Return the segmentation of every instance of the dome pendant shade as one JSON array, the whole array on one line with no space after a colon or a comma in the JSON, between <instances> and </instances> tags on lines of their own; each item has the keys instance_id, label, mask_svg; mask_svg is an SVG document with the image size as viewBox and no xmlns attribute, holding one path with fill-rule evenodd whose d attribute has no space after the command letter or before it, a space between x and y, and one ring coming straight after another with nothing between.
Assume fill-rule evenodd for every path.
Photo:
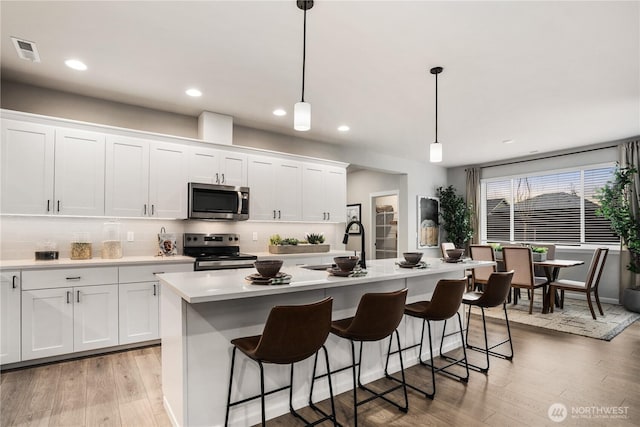
<instances>
[{"instance_id":1,"label":"dome pendant shade","mask_svg":"<svg viewBox=\"0 0 640 427\"><path fill-rule=\"evenodd\" d=\"M439 142L435 142L430 144L430 162L435 163L442 162L442 146Z\"/></svg>"},{"instance_id":2,"label":"dome pendant shade","mask_svg":"<svg viewBox=\"0 0 640 427\"><path fill-rule=\"evenodd\" d=\"M310 129L311 115L311 104L306 102L299 102L294 105L294 129L298 131L307 131Z\"/></svg>"}]
</instances>

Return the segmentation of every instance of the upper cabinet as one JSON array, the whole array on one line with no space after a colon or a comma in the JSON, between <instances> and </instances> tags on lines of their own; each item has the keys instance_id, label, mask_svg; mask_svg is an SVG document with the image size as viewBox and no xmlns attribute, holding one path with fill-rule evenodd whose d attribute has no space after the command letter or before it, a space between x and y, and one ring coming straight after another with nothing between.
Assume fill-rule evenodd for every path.
<instances>
[{"instance_id":1,"label":"upper cabinet","mask_svg":"<svg viewBox=\"0 0 640 427\"><path fill-rule=\"evenodd\" d=\"M306 221L322 221L341 222L345 221L346 193L346 170L343 168L320 164L306 163L303 165L302 180L303 185L302 198L302 207L303 219Z\"/></svg>"},{"instance_id":2,"label":"upper cabinet","mask_svg":"<svg viewBox=\"0 0 640 427\"><path fill-rule=\"evenodd\" d=\"M226 185L235 186L247 186L247 156L241 153L232 152L205 147L193 147L189 156L189 182Z\"/></svg>"},{"instance_id":3,"label":"upper cabinet","mask_svg":"<svg viewBox=\"0 0 640 427\"><path fill-rule=\"evenodd\" d=\"M269 220L294 221L302 219L302 162L266 156L258 156L250 155L248 159L248 183L250 190L250 220Z\"/></svg>"},{"instance_id":4,"label":"upper cabinet","mask_svg":"<svg viewBox=\"0 0 640 427\"><path fill-rule=\"evenodd\" d=\"M140 139L116 136L108 136L106 145L105 212L107 216L134 217L186 218L186 208L188 147L178 144L154 142Z\"/></svg>"},{"instance_id":5,"label":"upper cabinet","mask_svg":"<svg viewBox=\"0 0 640 427\"><path fill-rule=\"evenodd\" d=\"M56 128L30 123L8 120L2 120L2 213L81 215L87 216L104 215L105 140L103 134L63 128Z\"/></svg>"}]
</instances>

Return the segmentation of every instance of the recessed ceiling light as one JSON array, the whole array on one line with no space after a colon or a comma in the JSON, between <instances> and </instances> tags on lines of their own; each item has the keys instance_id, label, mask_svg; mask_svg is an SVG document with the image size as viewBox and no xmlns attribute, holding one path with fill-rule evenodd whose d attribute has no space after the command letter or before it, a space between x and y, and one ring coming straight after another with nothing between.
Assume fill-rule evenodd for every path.
<instances>
[{"instance_id":1,"label":"recessed ceiling light","mask_svg":"<svg viewBox=\"0 0 640 427\"><path fill-rule=\"evenodd\" d=\"M273 111L273 115L278 116L284 116L288 113L283 109L276 109Z\"/></svg>"},{"instance_id":2,"label":"recessed ceiling light","mask_svg":"<svg viewBox=\"0 0 640 427\"><path fill-rule=\"evenodd\" d=\"M190 96L193 97L198 97L202 96L202 92L200 90L193 88L191 88L187 90L186 89L185 93Z\"/></svg>"},{"instance_id":3,"label":"recessed ceiling light","mask_svg":"<svg viewBox=\"0 0 640 427\"><path fill-rule=\"evenodd\" d=\"M511 139L509 139L501 141L505 144L510 144L515 142L515 141Z\"/></svg>"},{"instance_id":4,"label":"recessed ceiling light","mask_svg":"<svg viewBox=\"0 0 640 427\"><path fill-rule=\"evenodd\" d=\"M342 125L337 128L339 132L345 132L350 130L350 127L346 125Z\"/></svg>"},{"instance_id":5,"label":"recessed ceiling light","mask_svg":"<svg viewBox=\"0 0 640 427\"><path fill-rule=\"evenodd\" d=\"M88 67L82 62L78 60L74 59L69 59L65 61L65 65L72 69L82 71L87 70Z\"/></svg>"}]
</instances>

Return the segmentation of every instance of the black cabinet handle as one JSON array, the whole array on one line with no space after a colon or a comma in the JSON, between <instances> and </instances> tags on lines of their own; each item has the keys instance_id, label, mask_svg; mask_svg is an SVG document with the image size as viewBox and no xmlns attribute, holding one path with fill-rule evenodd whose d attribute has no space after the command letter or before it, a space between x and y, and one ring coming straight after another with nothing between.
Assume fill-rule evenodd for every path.
<instances>
[{"instance_id":1,"label":"black cabinet handle","mask_svg":"<svg viewBox=\"0 0 640 427\"><path fill-rule=\"evenodd\" d=\"M17 286L16 285L17 276L15 274L12 278L12 287L14 290Z\"/></svg>"},{"instance_id":2,"label":"black cabinet handle","mask_svg":"<svg viewBox=\"0 0 640 427\"><path fill-rule=\"evenodd\" d=\"M48 198L47 203L47 212L50 212L50 201Z\"/></svg>"},{"instance_id":3,"label":"black cabinet handle","mask_svg":"<svg viewBox=\"0 0 640 427\"><path fill-rule=\"evenodd\" d=\"M222 176L222 184L226 183L225 182L225 175L223 172L221 176Z\"/></svg>"},{"instance_id":4,"label":"black cabinet handle","mask_svg":"<svg viewBox=\"0 0 640 427\"><path fill-rule=\"evenodd\" d=\"M166 272L161 271L159 272L155 272L151 273L154 275L163 274Z\"/></svg>"},{"instance_id":5,"label":"black cabinet handle","mask_svg":"<svg viewBox=\"0 0 640 427\"><path fill-rule=\"evenodd\" d=\"M219 175L219 173L217 173L216 172L215 177L216 184L220 184Z\"/></svg>"},{"instance_id":6,"label":"black cabinet handle","mask_svg":"<svg viewBox=\"0 0 640 427\"><path fill-rule=\"evenodd\" d=\"M69 291L67 291L66 294L67 298L66 299L66 303L69 304L70 304L70 296L71 292Z\"/></svg>"},{"instance_id":7,"label":"black cabinet handle","mask_svg":"<svg viewBox=\"0 0 640 427\"><path fill-rule=\"evenodd\" d=\"M66 280L80 280L81 278L81 276L77 276L73 277L66 277Z\"/></svg>"},{"instance_id":8,"label":"black cabinet handle","mask_svg":"<svg viewBox=\"0 0 640 427\"><path fill-rule=\"evenodd\" d=\"M153 296L156 296L157 294L156 286L158 285L154 284L153 285Z\"/></svg>"},{"instance_id":9,"label":"black cabinet handle","mask_svg":"<svg viewBox=\"0 0 640 427\"><path fill-rule=\"evenodd\" d=\"M79 304L80 300L80 292L78 289L77 294L77 301Z\"/></svg>"},{"instance_id":10,"label":"black cabinet handle","mask_svg":"<svg viewBox=\"0 0 640 427\"><path fill-rule=\"evenodd\" d=\"M323 220L326 220L326 212L323 212Z\"/></svg>"},{"instance_id":11,"label":"black cabinet handle","mask_svg":"<svg viewBox=\"0 0 640 427\"><path fill-rule=\"evenodd\" d=\"M60 212L60 200L58 200L57 203L57 212Z\"/></svg>"},{"instance_id":12,"label":"black cabinet handle","mask_svg":"<svg viewBox=\"0 0 640 427\"><path fill-rule=\"evenodd\" d=\"M151 206L151 214L152 216L155 215L155 206L153 203Z\"/></svg>"},{"instance_id":13,"label":"black cabinet handle","mask_svg":"<svg viewBox=\"0 0 640 427\"><path fill-rule=\"evenodd\" d=\"M330 220L330 212L327 212L327 220Z\"/></svg>"},{"instance_id":14,"label":"black cabinet handle","mask_svg":"<svg viewBox=\"0 0 640 427\"><path fill-rule=\"evenodd\" d=\"M144 204L144 215L147 215L147 204Z\"/></svg>"},{"instance_id":15,"label":"black cabinet handle","mask_svg":"<svg viewBox=\"0 0 640 427\"><path fill-rule=\"evenodd\" d=\"M273 219L276 219L276 210L273 210Z\"/></svg>"},{"instance_id":16,"label":"black cabinet handle","mask_svg":"<svg viewBox=\"0 0 640 427\"><path fill-rule=\"evenodd\" d=\"M282 211L278 210L278 219L281 219L281 212Z\"/></svg>"}]
</instances>

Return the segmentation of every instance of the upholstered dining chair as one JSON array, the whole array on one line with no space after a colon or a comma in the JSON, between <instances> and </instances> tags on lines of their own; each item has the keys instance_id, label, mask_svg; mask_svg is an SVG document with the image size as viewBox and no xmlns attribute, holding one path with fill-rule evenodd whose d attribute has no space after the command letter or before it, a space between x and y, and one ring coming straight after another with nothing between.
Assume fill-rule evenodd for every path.
<instances>
[{"instance_id":1,"label":"upholstered dining chair","mask_svg":"<svg viewBox=\"0 0 640 427\"><path fill-rule=\"evenodd\" d=\"M590 311L594 320L597 318L592 304L591 295L593 292L600 314L604 316L604 313L599 298L598 291L598 287L602 273L603 268L608 254L608 248L597 248L594 253L585 282L563 279L550 283L550 311L553 312L555 303L555 294L556 290L560 290L561 294L560 307L563 308L564 296L565 291L585 293Z\"/></svg>"},{"instance_id":2,"label":"upholstered dining chair","mask_svg":"<svg viewBox=\"0 0 640 427\"><path fill-rule=\"evenodd\" d=\"M492 273L497 272L497 267L495 266L481 267L472 268L472 281L474 289L482 289L489 279ZM492 246L488 245L474 245L470 245L470 255L472 260L489 261L495 261L495 254Z\"/></svg>"},{"instance_id":3,"label":"upholstered dining chair","mask_svg":"<svg viewBox=\"0 0 640 427\"><path fill-rule=\"evenodd\" d=\"M519 289L526 289L530 291L529 302L529 314L532 314L535 291L538 287L543 289L542 298L543 296L543 309L544 311L546 288L548 282L546 278L536 277L534 272L531 247L503 247L503 254L505 270L509 271L513 270L514 274L511 283L512 288ZM517 305L517 293L514 293L513 303Z\"/></svg>"}]
</instances>

